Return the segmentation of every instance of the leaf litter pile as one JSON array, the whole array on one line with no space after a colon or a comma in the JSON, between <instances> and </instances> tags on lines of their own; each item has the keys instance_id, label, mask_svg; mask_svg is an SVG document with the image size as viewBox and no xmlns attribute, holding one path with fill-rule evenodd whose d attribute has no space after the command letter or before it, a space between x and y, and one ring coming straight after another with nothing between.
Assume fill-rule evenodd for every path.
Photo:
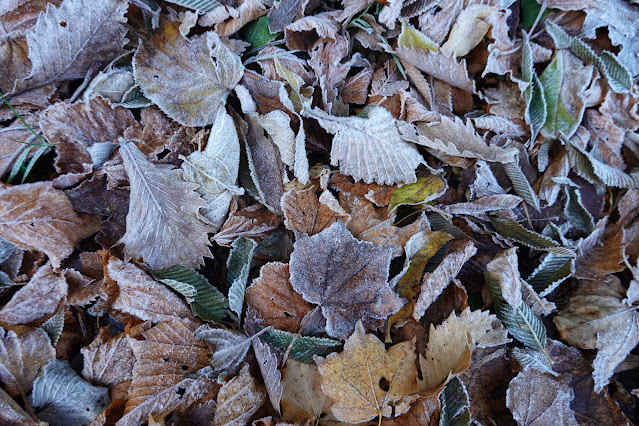
<instances>
[{"instance_id":1,"label":"leaf litter pile","mask_svg":"<svg viewBox=\"0 0 639 426\"><path fill-rule=\"evenodd\" d=\"M8 0L0 4L0 121L0 420L1 424L116 425L301 425L636 424L639 387L639 85L639 7L636 0L405 0L224 0Z\"/></svg>"}]
</instances>

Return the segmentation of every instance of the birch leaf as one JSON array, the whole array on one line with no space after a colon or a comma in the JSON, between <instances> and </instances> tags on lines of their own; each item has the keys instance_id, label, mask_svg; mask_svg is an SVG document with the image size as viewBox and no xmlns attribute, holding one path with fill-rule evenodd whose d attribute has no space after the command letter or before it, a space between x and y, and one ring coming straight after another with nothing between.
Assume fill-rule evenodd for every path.
<instances>
[{"instance_id":1,"label":"birch leaf","mask_svg":"<svg viewBox=\"0 0 639 426\"><path fill-rule=\"evenodd\" d=\"M124 253L128 259L133 257L140 258L153 269L163 269L178 264L190 267L197 267L203 262L203 258L212 256L208 250L207 227L197 217L198 211L205 203L194 190L196 185L181 181L181 171L162 168L149 162L134 144L129 142L121 142L120 151L131 186L129 210L126 219L126 232L120 241L125 244Z\"/></svg>"},{"instance_id":2,"label":"birch leaf","mask_svg":"<svg viewBox=\"0 0 639 426\"><path fill-rule=\"evenodd\" d=\"M97 230L97 223L85 217L81 218L73 209L71 202L63 192L53 188L50 181L16 186L0 190L0 237L4 238L23 250L36 250L43 251L50 259L53 267L58 268L63 260L67 258L73 251L74 247L79 241Z\"/></svg>"},{"instance_id":3,"label":"birch leaf","mask_svg":"<svg viewBox=\"0 0 639 426\"><path fill-rule=\"evenodd\" d=\"M367 421L377 417L404 414L417 397L411 394L414 390L417 373L415 365L414 342L402 342L386 350L383 343L373 334L366 334L361 322L357 322L353 333L346 342L343 352L329 355L324 359L317 357L315 358L322 376L322 389L334 402L330 409L337 419L351 423L357 423ZM386 390L381 387L382 379L386 379L388 386Z\"/></svg>"},{"instance_id":4,"label":"birch leaf","mask_svg":"<svg viewBox=\"0 0 639 426\"><path fill-rule=\"evenodd\" d=\"M309 237L300 236L295 243L295 248L291 256L290 267L291 281L293 288L309 302L318 304L327 320L326 330L329 336L344 338L352 332L358 320L362 318L367 322L383 318L397 311L403 306L402 299L392 292L387 282L391 250L355 239L342 223L338 222L316 235Z\"/></svg>"},{"instance_id":5,"label":"birch leaf","mask_svg":"<svg viewBox=\"0 0 639 426\"><path fill-rule=\"evenodd\" d=\"M136 80L144 92L145 96L151 100L170 117L184 125L191 126L205 126L214 123L217 113L224 104L229 93L242 77L244 69L240 57L223 44L217 33L210 31L190 41L179 35L178 23L166 22L146 40L142 40L133 60L133 67Z\"/></svg>"},{"instance_id":6,"label":"birch leaf","mask_svg":"<svg viewBox=\"0 0 639 426\"><path fill-rule=\"evenodd\" d=\"M215 118L206 147L203 152L195 151L185 158L181 157L184 161L181 167L184 171L184 179L188 182L192 182L200 185L196 190L207 204L199 210L199 214L203 221L211 225L213 231L217 231L222 225L228 210L231 199L234 194L240 194L244 192L235 185L238 175L240 156L240 143L233 120L230 115L221 108Z\"/></svg>"},{"instance_id":7,"label":"birch leaf","mask_svg":"<svg viewBox=\"0 0 639 426\"><path fill-rule=\"evenodd\" d=\"M332 116L317 108L302 111L305 116L316 119L323 128L334 135L331 151L331 165L339 166L342 173L352 176L356 180L362 180L367 183L391 184L400 182L411 183L416 181L416 176L414 171L423 160L412 142L414 138L401 122L394 119L386 109L379 107L375 107L369 110L368 118L354 117L338 117Z\"/></svg>"},{"instance_id":8,"label":"birch leaf","mask_svg":"<svg viewBox=\"0 0 639 426\"><path fill-rule=\"evenodd\" d=\"M24 335L18 337L14 331L7 331L0 327L0 377L7 391L12 395L19 395L26 396L31 390L35 379L43 366L47 364L49 360L55 358L55 351L50 342L48 337L42 329L36 329Z\"/></svg>"},{"instance_id":9,"label":"birch leaf","mask_svg":"<svg viewBox=\"0 0 639 426\"><path fill-rule=\"evenodd\" d=\"M86 0L66 0L58 7L51 5L39 16L34 30L26 35L32 69L27 79L17 83L16 91L21 92L29 89L85 77L97 57L106 62L124 53L123 46L127 40L124 37L126 31L124 15L127 9L127 2L119 0L108 0L97 2Z\"/></svg>"},{"instance_id":10,"label":"birch leaf","mask_svg":"<svg viewBox=\"0 0 639 426\"><path fill-rule=\"evenodd\" d=\"M510 384L507 392L506 403L518 424L522 424L540 426L548 424L559 424L575 426L579 424L576 420L575 413L571 408L570 404L574 397L573 391L567 380L553 377L530 368L524 368ZM540 393L540 389L545 390Z\"/></svg>"},{"instance_id":11,"label":"birch leaf","mask_svg":"<svg viewBox=\"0 0 639 426\"><path fill-rule=\"evenodd\" d=\"M36 380L30 400L34 408L41 408L36 411L38 418L52 425L79 425L91 422L110 402L107 388L92 386L75 373L67 361L52 360L44 368L44 375Z\"/></svg>"}]
</instances>

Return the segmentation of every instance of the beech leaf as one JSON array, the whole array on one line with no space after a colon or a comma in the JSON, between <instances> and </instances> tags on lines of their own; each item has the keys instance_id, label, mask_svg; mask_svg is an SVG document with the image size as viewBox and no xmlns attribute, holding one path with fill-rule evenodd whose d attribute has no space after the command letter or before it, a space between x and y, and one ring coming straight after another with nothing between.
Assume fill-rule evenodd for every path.
<instances>
[{"instance_id":1,"label":"beech leaf","mask_svg":"<svg viewBox=\"0 0 639 426\"><path fill-rule=\"evenodd\" d=\"M129 210L126 219L126 233L120 240L125 246L124 251L127 258L140 258L153 269L163 269L177 264L189 267L196 267L203 263L203 256L211 257L208 249L207 226L197 218L198 210L204 206L204 202L195 191L196 185L181 181L181 171L168 169L152 164L133 143L121 141L120 150L131 187Z\"/></svg>"},{"instance_id":2,"label":"beech leaf","mask_svg":"<svg viewBox=\"0 0 639 426\"><path fill-rule=\"evenodd\" d=\"M184 125L191 126L205 126L213 123L220 108L224 104L229 93L242 77L244 69L240 57L231 51L221 40L216 32L210 31L190 41L180 35L177 22L166 22L146 40L142 40L133 60L135 78L146 96L156 104L170 117ZM198 81L194 85L194 77Z\"/></svg>"},{"instance_id":3,"label":"beech leaf","mask_svg":"<svg viewBox=\"0 0 639 426\"><path fill-rule=\"evenodd\" d=\"M340 221L318 234L310 237L300 236L295 243L295 248L291 256L290 266L291 282L295 290L301 294L308 302L318 304L327 320L326 332L332 337L344 338L352 332L358 320L362 318L367 322L385 317L397 311L403 306L402 299L392 292L387 282L391 254L391 250L356 240Z\"/></svg>"},{"instance_id":4,"label":"beech leaf","mask_svg":"<svg viewBox=\"0 0 639 426\"><path fill-rule=\"evenodd\" d=\"M253 253L257 244L254 240L249 239L242 237L238 237L231 245L231 252L227 261L227 277L226 281L229 288L228 298L229 304L229 308L237 315L238 323L242 315L245 291Z\"/></svg>"},{"instance_id":5,"label":"beech leaf","mask_svg":"<svg viewBox=\"0 0 639 426\"><path fill-rule=\"evenodd\" d=\"M101 332L91 344L81 349L83 357L83 368L82 373L85 378L93 383L104 385L114 385L132 378L132 371L135 360L134 354L124 333L105 341Z\"/></svg>"},{"instance_id":6,"label":"beech leaf","mask_svg":"<svg viewBox=\"0 0 639 426\"><path fill-rule=\"evenodd\" d=\"M223 385L218 395L217 404L217 408L214 415L213 422L213 426L246 424L250 418L260 407L266 399L266 394L250 374L247 365L242 368L238 375L228 382Z\"/></svg>"}]
</instances>

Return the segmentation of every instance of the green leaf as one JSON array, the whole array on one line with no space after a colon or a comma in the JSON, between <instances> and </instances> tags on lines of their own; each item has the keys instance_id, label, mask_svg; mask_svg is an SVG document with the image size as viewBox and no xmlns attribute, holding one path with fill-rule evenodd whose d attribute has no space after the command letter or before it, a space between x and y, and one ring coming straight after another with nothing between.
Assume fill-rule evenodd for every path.
<instances>
[{"instance_id":1,"label":"green leaf","mask_svg":"<svg viewBox=\"0 0 639 426\"><path fill-rule=\"evenodd\" d=\"M441 414L439 424L441 426L456 426L469 425L471 420L469 396L463 383L458 377L454 377L446 384L439 397L441 408Z\"/></svg>"},{"instance_id":2,"label":"green leaf","mask_svg":"<svg viewBox=\"0 0 639 426\"><path fill-rule=\"evenodd\" d=\"M262 47L277 38L279 34L277 33L271 33L269 30L270 20L266 15L260 18L247 24L243 29L243 40L249 43L254 50Z\"/></svg>"},{"instance_id":3,"label":"green leaf","mask_svg":"<svg viewBox=\"0 0 639 426\"><path fill-rule=\"evenodd\" d=\"M531 186L528 180L518 165L514 163L507 163L503 165L504 169L510 180L517 195L521 197L538 211L540 211L539 199Z\"/></svg>"},{"instance_id":4,"label":"green leaf","mask_svg":"<svg viewBox=\"0 0 639 426\"><path fill-rule=\"evenodd\" d=\"M193 312L205 321L217 321L223 318L225 314L225 310L228 306L228 302L225 296L217 289L209 284L206 278L193 269L179 265L167 269L156 271L151 271L154 278L191 300L190 305Z\"/></svg>"},{"instance_id":5,"label":"green leaf","mask_svg":"<svg viewBox=\"0 0 639 426\"><path fill-rule=\"evenodd\" d=\"M573 275L574 271L574 260L572 257L554 253L548 253L540 264L526 280L541 297L545 297L567 279Z\"/></svg>"},{"instance_id":6,"label":"green leaf","mask_svg":"<svg viewBox=\"0 0 639 426\"><path fill-rule=\"evenodd\" d=\"M206 13L210 12L222 5L222 4L215 0L168 0L169 2L195 10L199 12Z\"/></svg>"},{"instance_id":7,"label":"green leaf","mask_svg":"<svg viewBox=\"0 0 639 426\"><path fill-rule=\"evenodd\" d=\"M589 234L593 232L595 227L594 219L588 210L584 207L578 185L574 184L569 178L552 178L556 183L563 184L567 195L567 199L564 208L564 213L570 224L577 229Z\"/></svg>"},{"instance_id":8,"label":"green leaf","mask_svg":"<svg viewBox=\"0 0 639 426\"><path fill-rule=\"evenodd\" d=\"M52 360L44 368L44 375L36 379L33 386L33 392L29 398L32 406L37 409L36 414L39 420L45 421L54 426L80 425L92 422L97 416L109 403L108 388L93 386L79 376L71 367L68 361Z\"/></svg>"},{"instance_id":9,"label":"green leaf","mask_svg":"<svg viewBox=\"0 0 639 426\"><path fill-rule=\"evenodd\" d=\"M570 149L568 150L571 166L576 173L581 177L596 185L602 185L620 188L634 189L639 188L639 174L635 173L628 174L622 171L612 167L597 159L591 154L587 152L582 148L568 141L570 145Z\"/></svg>"},{"instance_id":10,"label":"green leaf","mask_svg":"<svg viewBox=\"0 0 639 426\"><path fill-rule=\"evenodd\" d=\"M495 312L497 316L504 324L512 336L525 345L532 348L544 351L546 339L546 330L543 323L532 311L525 301L521 301L520 305L516 309L511 306L503 299L498 281L490 272L485 272L486 281L487 287L494 301Z\"/></svg>"},{"instance_id":11,"label":"green leaf","mask_svg":"<svg viewBox=\"0 0 639 426\"><path fill-rule=\"evenodd\" d=\"M262 333L261 338L268 343L274 346L285 350L294 342L289 353L289 357L299 362L310 364L314 363L313 356L316 355L323 357L335 351L341 350L342 345L339 341L328 338L320 338L307 336L303 336L277 329L272 329Z\"/></svg>"},{"instance_id":12,"label":"green leaf","mask_svg":"<svg viewBox=\"0 0 639 426\"><path fill-rule=\"evenodd\" d=\"M553 370L549 360L544 353L527 348L514 348L512 352L512 357L523 367L527 367L535 369L542 372L551 374L554 376L558 376L559 374Z\"/></svg>"},{"instance_id":13,"label":"green leaf","mask_svg":"<svg viewBox=\"0 0 639 426\"><path fill-rule=\"evenodd\" d=\"M54 348L57 344L61 335L64 327L65 311L64 309L60 309L55 315L47 320L41 327L45 331L49 337Z\"/></svg>"},{"instance_id":14,"label":"green leaf","mask_svg":"<svg viewBox=\"0 0 639 426\"><path fill-rule=\"evenodd\" d=\"M541 129L546 121L547 115L547 107L542 85L536 74L533 74L532 80L525 92L527 106L525 116L526 120L531 127L532 135L531 140L535 140Z\"/></svg>"},{"instance_id":15,"label":"green leaf","mask_svg":"<svg viewBox=\"0 0 639 426\"><path fill-rule=\"evenodd\" d=\"M629 70L624 64L620 62L615 54L607 51L603 51L600 57L601 63L604 68L604 73L608 80L609 84L613 91L620 93L627 93L631 91L633 84L633 80Z\"/></svg>"},{"instance_id":16,"label":"green leaf","mask_svg":"<svg viewBox=\"0 0 639 426\"><path fill-rule=\"evenodd\" d=\"M504 237L517 241L526 246L572 257L576 256L574 251L560 245L556 242L533 231L527 229L512 219L490 216L491 223L497 232Z\"/></svg>"},{"instance_id":17,"label":"green leaf","mask_svg":"<svg viewBox=\"0 0 639 426\"><path fill-rule=\"evenodd\" d=\"M393 191L388 209L389 213L393 211L398 207L402 205L419 205L435 199L442 195L446 191L447 187L446 181L440 177L432 174L431 176L421 177L414 183L403 185Z\"/></svg>"},{"instance_id":18,"label":"green leaf","mask_svg":"<svg viewBox=\"0 0 639 426\"><path fill-rule=\"evenodd\" d=\"M229 289L228 298L229 307L238 316L238 323L241 318L245 291L254 250L258 243L253 240L242 237L238 237L231 245L231 252L227 261L227 276L226 281Z\"/></svg>"}]
</instances>

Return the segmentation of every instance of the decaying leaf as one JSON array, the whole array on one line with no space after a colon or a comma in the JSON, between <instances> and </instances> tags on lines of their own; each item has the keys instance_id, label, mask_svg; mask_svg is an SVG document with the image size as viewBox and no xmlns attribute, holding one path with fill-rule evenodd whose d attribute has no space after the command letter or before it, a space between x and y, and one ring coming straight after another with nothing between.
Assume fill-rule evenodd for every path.
<instances>
[{"instance_id":1,"label":"decaying leaf","mask_svg":"<svg viewBox=\"0 0 639 426\"><path fill-rule=\"evenodd\" d=\"M309 302L318 304L327 320L326 330L330 336L344 338L353 332L356 322L362 317L366 323L384 317L395 312L403 305L400 298L389 289L387 281L390 258L390 250L365 242L361 242L354 238L342 223L338 222L316 235L309 237L300 236L295 244L295 249L291 256L290 269L292 287Z\"/></svg>"},{"instance_id":2,"label":"decaying leaf","mask_svg":"<svg viewBox=\"0 0 639 426\"><path fill-rule=\"evenodd\" d=\"M125 334L121 334L106 341L101 334L88 346L84 347L81 351L83 356L83 368L82 373L84 377L91 382L102 385L111 385L119 383L132 378L132 371L135 359L134 355L127 338Z\"/></svg>"},{"instance_id":3,"label":"decaying leaf","mask_svg":"<svg viewBox=\"0 0 639 426\"><path fill-rule=\"evenodd\" d=\"M0 236L22 249L43 251L51 260L53 267L60 267L61 262L71 254L75 245L83 238L94 233L97 229L95 221L89 218L81 217L74 211L70 201L63 192L53 188L52 183L42 182L0 189Z\"/></svg>"},{"instance_id":4,"label":"decaying leaf","mask_svg":"<svg viewBox=\"0 0 639 426\"><path fill-rule=\"evenodd\" d=\"M410 342L399 343L386 350L382 342L371 334L366 334L362 323L358 321L351 336L347 339L343 352L330 355L323 359L318 357L316 359L322 379L322 390L334 401L330 410L336 418L342 421L353 423L363 422L378 417L396 415L406 412L416 398L414 394L416 375L414 343Z\"/></svg>"},{"instance_id":5,"label":"decaying leaf","mask_svg":"<svg viewBox=\"0 0 639 426\"><path fill-rule=\"evenodd\" d=\"M152 269L162 269L178 264L197 268L203 261L202 257L211 255L208 249L207 226L197 218L198 210L206 205L194 190L195 184L186 183L180 180L182 172L161 167L150 163L134 144L129 142L120 142L120 150L131 186L131 193L129 209L126 220L126 232L120 241L124 244L126 257L142 258Z\"/></svg>"},{"instance_id":6,"label":"decaying leaf","mask_svg":"<svg viewBox=\"0 0 639 426\"><path fill-rule=\"evenodd\" d=\"M322 378L316 365L300 363L294 360L288 360L286 365L282 370L282 381L283 391L281 404L282 408L282 419L289 422L299 423L308 420L316 421L321 418L326 421L331 420L330 409L332 402L330 398L321 390Z\"/></svg>"},{"instance_id":7,"label":"decaying leaf","mask_svg":"<svg viewBox=\"0 0 639 426\"><path fill-rule=\"evenodd\" d=\"M252 345L264 382L269 399L274 409L280 414L280 403L283 392L283 388L281 382L281 373L278 368L279 362L276 352L267 344L256 338L252 340Z\"/></svg>"},{"instance_id":8,"label":"decaying leaf","mask_svg":"<svg viewBox=\"0 0 639 426\"><path fill-rule=\"evenodd\" d=\"M346 219L347 215L343 212L338 211L327 204L321 202L315 194L314 187L299 191L293 190L284 194L281 201L285 219L285 224L289 229L311 235L317 234L334 223L337 219Z\"/></svg>"},{"instance_id":9,"label":"decaying leaf","mask_svg":"<svg viewBox=\"0 0 639 426\"><path fill-rule=\"evenodd\" d=\"M146 96L159 106L167 115L182 124L190 126L205 126L213 123L220 107L224 105L227 95L240 80L244 69L239 56L232 52L221 40L216 32L209 32L190 41L179 35L178 23L166 22L147 40L142 41L134 57L133 67L136 80ZM193 78L198 80L194 85Z\"/></svg>"},{"instance_id":10,"label":"decaying leaf","mask_svg":"<svg viewBox=\"0 0 639 426\"><path fill-rule=\"evenodd\" d=\"M37 329L19 337L12 331L6 331L0 327L0 378L10 394L26 396L31 390L35 379L42 367L55 357L55 352L46 333L42 329Z\"/></svg>"},{"instance_id":11,"label":"decaying leaf","mask_svg":"<svg viewBox=\"0 0 639 426\"><path fill-rule=\"evenodd\" d=\"M195 330L195 336L199 339L211 345L213 353L210 358L210 366L214 374L222 372L226 372L232 374L236 372L251 346L251 340L244 335L232 332L222 328L211 328L204 325Z\"/></svg>"},{"instance_id":12,"label":"decaying leaf","mask_svg":"<svg viewBox=\"0 0 639 426\"><path fill-rule=\"evenodd\" d=\"M235 378L224 384L218 395L218 403L213 420L213 425L217 426L220 425L245 424L248 420L260 407L266 399L266 394L250 374L246 364Z\"/></svg>"}]
</instances>

